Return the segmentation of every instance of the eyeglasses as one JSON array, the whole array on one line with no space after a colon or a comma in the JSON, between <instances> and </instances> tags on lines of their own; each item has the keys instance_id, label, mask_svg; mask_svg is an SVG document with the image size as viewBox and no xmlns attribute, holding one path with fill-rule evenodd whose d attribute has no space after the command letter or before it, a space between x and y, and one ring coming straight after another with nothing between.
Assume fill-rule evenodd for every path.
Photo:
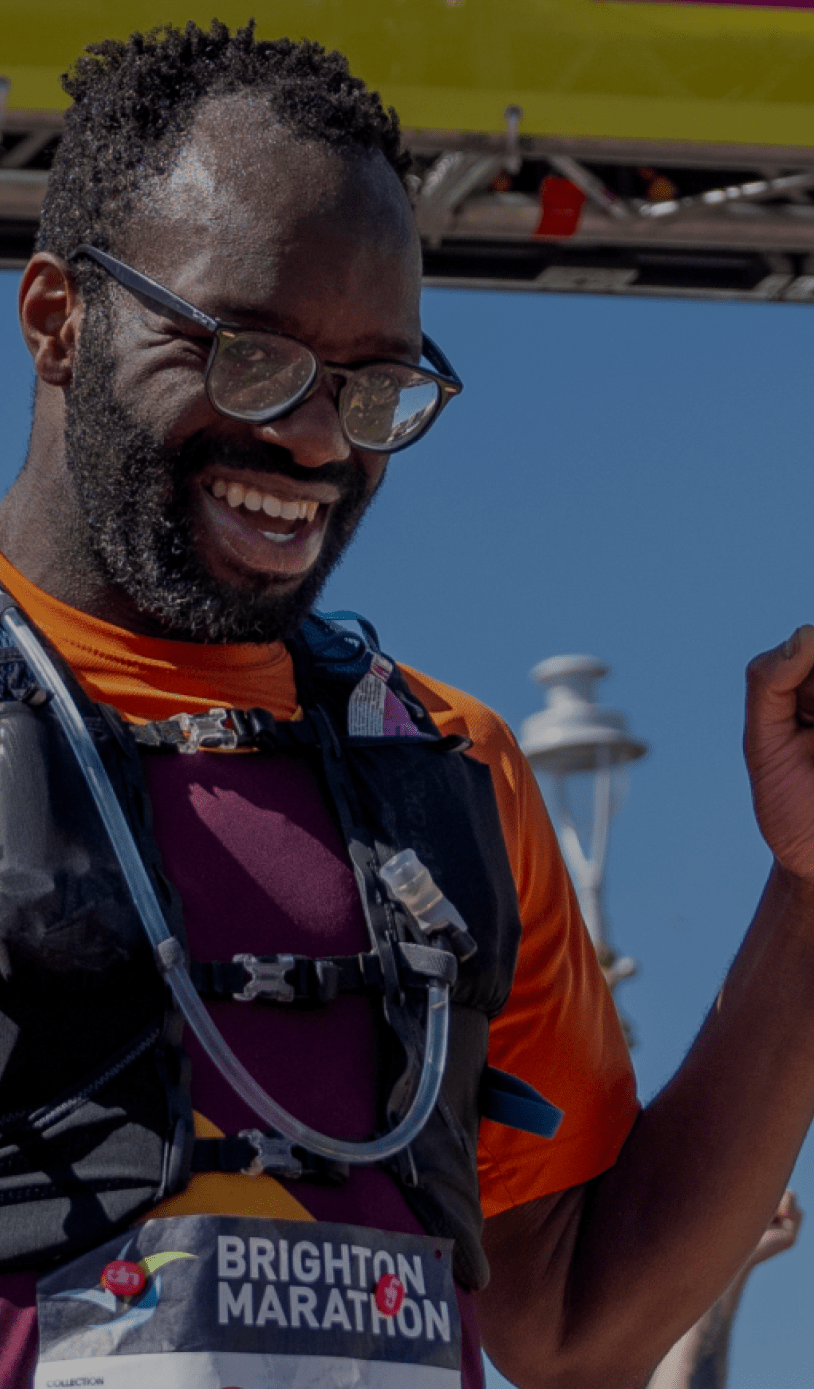
<instances>
[{"instance_id":1,"label":"eyeglasses","mask_svg":"<svg viewBox=\"0 0 814 1389\"><path fill-rule=\"evenodd\" d=\"M322 361L309 347L289 336L225 323L213 318L117 258L90 245L82 243L75 254L90 257L127 290L204 329L214 337L203 381L211 404L222 416L262 424L288 415L317 390L325 376L341 382L335 398L342 430L352 446L391 454L416 442L438 417L445 405L462 390L464 385L443 353L426 335L422 335L422 354L435 370L394 360L369 360L347 366Z\"/></svg>"}]
</instances>

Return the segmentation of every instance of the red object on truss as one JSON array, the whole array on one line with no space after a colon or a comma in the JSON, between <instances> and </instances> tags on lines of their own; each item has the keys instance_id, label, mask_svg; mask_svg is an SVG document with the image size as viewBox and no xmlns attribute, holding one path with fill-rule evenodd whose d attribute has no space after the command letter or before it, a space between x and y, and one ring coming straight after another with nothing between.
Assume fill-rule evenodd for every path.
<instances>
[{"instance_id":1,"label":"red object on truss","mask_svg":"<svg viewBox=\"0 0 814 1389\"><path fill-rule=\"evenodd\" d=\"M572 236L577 230L586 195L566 178L550 175L543 180L540 189L540 196L542 215L535 233L538 237L566 238Z\"/></svg>"}]
</instances>

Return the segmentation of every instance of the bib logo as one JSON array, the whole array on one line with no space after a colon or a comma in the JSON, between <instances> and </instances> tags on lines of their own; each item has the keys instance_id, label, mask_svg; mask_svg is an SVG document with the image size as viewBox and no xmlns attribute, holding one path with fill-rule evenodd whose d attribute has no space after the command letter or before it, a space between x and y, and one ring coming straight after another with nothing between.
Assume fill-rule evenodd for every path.
<instances>
[{"instance_id":1,"label":"bib logo","mask_svg":"<svg viewBox=\"0 0 814 1389\"><path fill-rule=\"evenodd\" d=\"M108 1312L122 1312L112 1320L94 1324L92 1329L116 1330L120 1335L125 1329L145 1324L154 1314L161 1298L162 1282L159 1270L166 1265L178 1260L198 1257L182 1251L164 1251L146 1256L136 1264L125 1257L133 1242L131 1238L116 1259L107 1263L100 1276L101 1287L65 1291L55 1294L56 1298L84 1301L95 1305Z\"/></svg>"},{"instance_id":2,"label":"bib logo","mask_svg":"<svg viewBox=\"0 0 814 1389\"><path fill-rule=\"evenodd\" d=\"M312 1332L319 1332L321 1341L348 1345L358 1336L451 1345L453 1330L450 1302L439 1287L432 1293L425 1251L412 1253L348 1241L275 1238L221 1234L217 1242L217 1326L286 1333L302 1333L302 1346L313 1346Z\"/></svg>"}]
</instances>

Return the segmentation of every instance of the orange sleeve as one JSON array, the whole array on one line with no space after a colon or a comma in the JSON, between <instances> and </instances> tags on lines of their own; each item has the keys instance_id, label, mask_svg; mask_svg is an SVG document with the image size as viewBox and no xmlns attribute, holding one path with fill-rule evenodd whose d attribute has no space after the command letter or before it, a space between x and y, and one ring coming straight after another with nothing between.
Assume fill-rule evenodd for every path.
<instances>
[{"instance_id":1,"label":"orange sleeve","mask_svg":"<svg viewBox=\"0 0 814 1389\"><path fill-rule=\"evenodd\" d=\"M556 1138L547 1140L483 1120L478 1148L482 1205L486 1216L588 1180L613 1164L638 1112L633 1071L619 1021L580 913L539 788L514 738L502 720L478 702L408 669L405 674L443 732L460 732L474 739L472 753L490 766L520 907L523 933L511 997L504 1011L491 1027L490 1063L527 1081L565 1113Z\"/></svg>"}]
</instances>

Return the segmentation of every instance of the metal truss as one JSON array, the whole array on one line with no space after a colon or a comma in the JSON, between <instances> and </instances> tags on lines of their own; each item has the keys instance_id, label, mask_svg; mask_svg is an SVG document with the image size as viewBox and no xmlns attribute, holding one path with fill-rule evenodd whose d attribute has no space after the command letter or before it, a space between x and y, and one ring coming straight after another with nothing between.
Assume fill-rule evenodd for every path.
<instances>
[{"instance_id":1,"label":"metal truss","mask_svg":"<svg viewBox=\"0 0 814 1389\"><path fill-rule=\"evenodd\" d=\"M58 144L62 126L62 113L51 111L7 111L3 118L2 141L0 145L0 268L18 268L24 265L33 248L48 171Z\"/></svg>"},{"instance_id":2,"label":"metal truss","mask_svg":"<svg viewBox=\"0 0 814 1389\"><path fill-rule=\"evenodd\" d=\"M508 108L505 135L415 130L404 132L413 154L412 190L424 249L425 282L437 286L586 293L814 302L814 149L660 141L518 136L519 109ZM46 178L60 137L62 118L58 111L11 111L5 115L0 153L0 267L23 266L33 246ZM574 235L559 239L535 235L541 216L540 188L552 173L577 186L586 199Z\"/></svg>"},{"instance_id":3,"label":"metal truss","mask_svg":"<svg viewBox=\"0 0 814 1389\"><path fill-rule=\"evenodd\" d=\"M556 137L516 138L509 120L509 135L488 137L450 132L407 131L405 136L413 152L416 213L424 244L426 282L436 285L653 296L814 301L814 149L759 147L644 140L632 141ZM540 187L551 173L574 183L586 197L575 234L565 239L535 236L541 215ZM465 189L446 173L455 158L470 173Z\"/></svg>"}]
</instances>

